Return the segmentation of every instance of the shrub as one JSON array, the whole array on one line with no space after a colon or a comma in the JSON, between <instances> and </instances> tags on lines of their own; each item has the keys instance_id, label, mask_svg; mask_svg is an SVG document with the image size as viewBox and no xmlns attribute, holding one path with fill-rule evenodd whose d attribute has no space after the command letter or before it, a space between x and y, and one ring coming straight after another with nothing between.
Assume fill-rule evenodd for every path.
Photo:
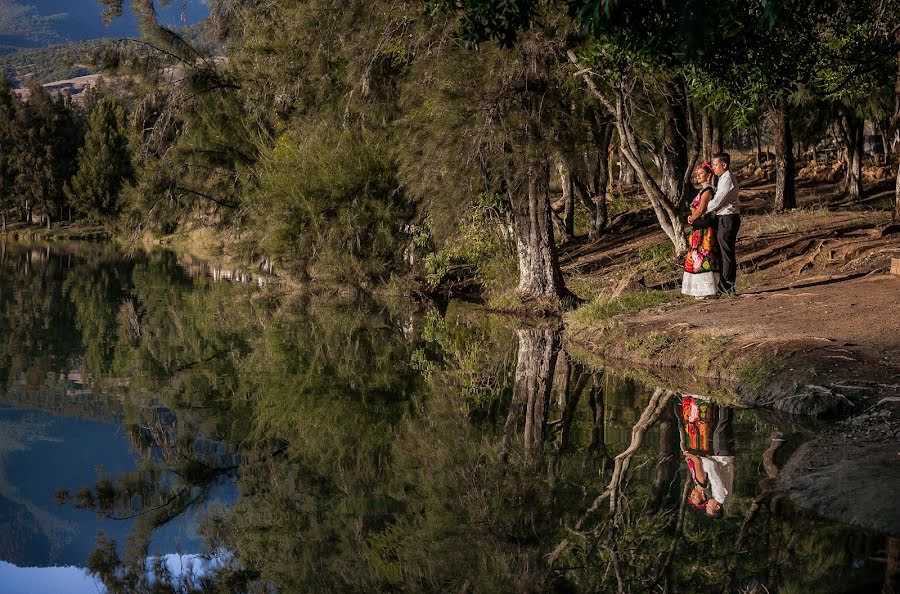
<instances>
[{"instance_id":1,"label":"shrub","mask_svg":"<svg viewBox=\"0 0 900 594\"><path fill-rule=\"evenodd\" d=\"M383 280L401 265L403 242L409 240L403 229L413 210L395 176L395 166L383 142L366 133L325 129L283 134L261 162L259 188L252 207L260 247L285 269L303 277L342 283L360 283Z\"/></svg>"}]
</instances>

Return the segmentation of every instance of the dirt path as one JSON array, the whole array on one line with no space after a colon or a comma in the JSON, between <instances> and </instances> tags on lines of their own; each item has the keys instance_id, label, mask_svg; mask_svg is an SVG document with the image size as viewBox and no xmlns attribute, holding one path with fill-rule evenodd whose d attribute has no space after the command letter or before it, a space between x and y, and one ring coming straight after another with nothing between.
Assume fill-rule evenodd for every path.
<instances>
[{"instance_id":1,"label":"dirt path","mask_svg":"<svg viewBox=\"0 0 900 594\"><path fill-rule=\"evenodd\" d=\"M790 344L814 350L838 372L842 369L848 372L861 361L880 361L884 367L879 376L895 374L900 382L900 276L871 274L864 277L833 281L828 279L808 279L801 288L787 289L771 288L748 292L730 299L692 301L682 307L639 312L630 321L647 329L666 330L686 324L704 333L735 338L741 342L743 348L765 349Z\"/></svg>"}]
</instances>

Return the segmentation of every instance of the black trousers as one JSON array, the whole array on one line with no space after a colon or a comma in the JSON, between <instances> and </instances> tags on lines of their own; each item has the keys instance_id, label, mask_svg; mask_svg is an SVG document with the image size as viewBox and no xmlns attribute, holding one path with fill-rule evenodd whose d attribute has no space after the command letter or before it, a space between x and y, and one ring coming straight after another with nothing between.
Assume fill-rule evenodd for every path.
<instances>
[{"instance_id":1,"label":"black trousers","mask_svg":"<svg viewBox=\"0 0 900 594\"><path fill-rule=\"evenodd\" d=\"M718 420L713 435L713 455L720 456L733 456L735 451L735 442L733 424L733 409L729 407L718 406Z\"/></svg>"},{"instance_id":2,"label":"black trousers","mask_svg":"<svg viewBox=\"0 0 900 594\"><path fill-rule=\"evenodd\" d=\"M720 293L734 291L737 267L736 252L736 241L740 226L740 215L736 214L717 216L718 225L717 230L717 242L721 266L720 280L718 289Z\"/></svg>"}]
</instances>

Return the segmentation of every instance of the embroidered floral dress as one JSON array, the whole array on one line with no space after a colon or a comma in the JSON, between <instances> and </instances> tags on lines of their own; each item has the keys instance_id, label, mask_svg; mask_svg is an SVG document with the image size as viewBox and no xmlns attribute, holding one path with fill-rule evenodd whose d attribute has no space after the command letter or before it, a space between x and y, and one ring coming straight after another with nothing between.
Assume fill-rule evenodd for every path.
<instances>
[{"instance_id":1,"label":"embroidered floral dress","mask_svg":"<svg viewBox=\"0 0 900 594\"><path fill-rule=\"evenodd\" d=\"M689 249L685 257L682 287L682 293L697 297L712 296L716 294L719 281L719 263L714 226L715 218L708 224L699 224L695 222L689 239ZM691 208L695 208L700 202L700 198L706 190L714 190L713 186L704 186L691 203ZM701 221L705 218L712 217L701 217Z\"/></svg>"}]
</instances>

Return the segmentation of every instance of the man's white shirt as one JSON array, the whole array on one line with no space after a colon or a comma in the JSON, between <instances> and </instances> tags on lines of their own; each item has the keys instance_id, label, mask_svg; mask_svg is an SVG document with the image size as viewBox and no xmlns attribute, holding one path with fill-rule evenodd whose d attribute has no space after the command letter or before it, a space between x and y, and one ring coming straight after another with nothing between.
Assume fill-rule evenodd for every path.
<instances>
[{"instance_id":1,"label":"man's white shirt","mask_svg":"<svg viewBox=\"0 0 900 594\"><path fill-rule=\"evenodd\" d=\"M707 479L713 498L721 504L724 505L731 495L733 490L734 474L734 456L712 456L701 458L701 463L703 468L707 475Z\"/></svg>"},{"instance_id":2,"label":"man's white shirt","mask_svg":"<svg viewBox=\"0 0 900 594\"><path fill-rule=\"evenodd\" d=\"M739 188L733 175L730 170L726 170L719 179L714 197L710 201L707 206L707 212L714 213L718 216L735 214L739 214L738 202L739 198Z\"/></svg>"}]
</instances>

